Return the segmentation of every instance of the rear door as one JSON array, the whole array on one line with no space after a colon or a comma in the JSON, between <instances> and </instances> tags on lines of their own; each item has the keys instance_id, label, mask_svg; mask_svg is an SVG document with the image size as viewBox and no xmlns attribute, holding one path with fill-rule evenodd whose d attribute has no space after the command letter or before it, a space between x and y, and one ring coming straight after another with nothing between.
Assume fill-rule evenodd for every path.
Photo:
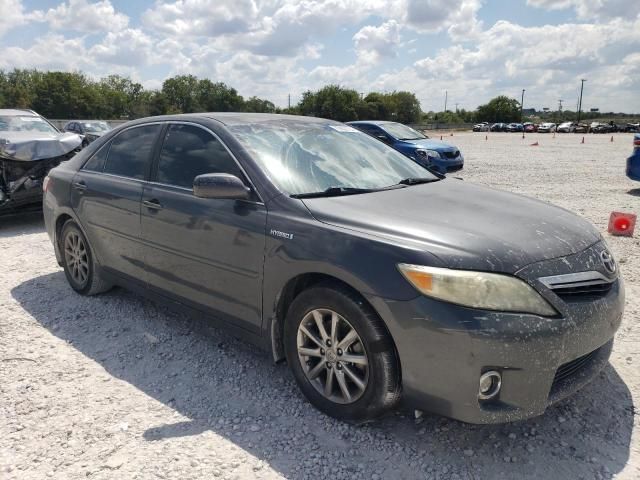
<instances>
[{"instance_id":1,"label":"rear door","mask_svg":"<svg viewBox=\"0 0 640 480\"><path fill-rule=\"evenodd\" d=\"M121 132L109 142L104 145L92 156L74 178L72 186L72 205L86 232L99 261L102 266L132 279L144 281L143 252L141 242L140 217L140 205L144 183L148 180L152 157L162 126L161 124L148 124L129 128Z\"/></svg>"},{"instance_id":2,"label":"rear door","mask_svg":"<svg viewBox=\"0 0 640 480\"><path fill-rule=\"evenodd\" d=\"M218 137L201 125L185 123L173 123L167 128L153 174L154 181L144 187L141 218L148 282L150 286L189 305L205 310L221 319L239 321L239 326L258 333L261 326L261 298L267 210L257 196L251 201L224 199L206 199L194 197L192 188L194 177L206 173L227 173L235 175L249 183L242 169Z\"/></svg>"}]
</instances>

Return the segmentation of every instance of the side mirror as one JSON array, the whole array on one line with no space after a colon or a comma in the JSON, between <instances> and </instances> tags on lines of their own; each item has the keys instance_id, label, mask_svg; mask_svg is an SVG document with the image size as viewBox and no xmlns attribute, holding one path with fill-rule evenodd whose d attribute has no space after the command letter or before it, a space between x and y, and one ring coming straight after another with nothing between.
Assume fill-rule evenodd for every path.
<instances>
[{"instance_id":1,"label":"side mirror","mask_svg":"<svg viewBox=\"0 0 640 480\"><path fill-rule=\"evenodd\" d=\"M201 198L232 199L247 199L250 195L250 189L237 177L233 175L224 173L201 174L195 178L193 184L193 191L195 196Z\"/></svg>"}]
</instances>

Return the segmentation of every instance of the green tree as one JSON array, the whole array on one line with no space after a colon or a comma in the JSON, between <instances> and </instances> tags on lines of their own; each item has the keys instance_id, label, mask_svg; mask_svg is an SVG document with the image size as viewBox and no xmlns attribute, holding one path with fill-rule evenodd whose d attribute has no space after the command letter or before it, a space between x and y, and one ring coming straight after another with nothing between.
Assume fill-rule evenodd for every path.
<instances>
[{"instance_id":1,"label":"green tree","mask_svg":"<svg viewBox=\"0 0 640 480\"><path fill-rule=\"evenodd\" d=\"M315 92L307 91L303 93L302 98L298 105L298 109L302 115L314 116L341 121L349 121L358 119L357 111L358 105L361 101L359 94L354 90L343 88L337 85L328 85Z\"/></svg>"},{"instance_id":2,"label":"green tree","mask_svg":"<svg viewBox=\"0 0 640 480\"><path fill-rule=\"evenodd\" d=\"M169 111L173 110L177 112L188 113L202 111L200 105L198 105L197 100L199 82L196 76L190 75L180 75L165 80L162 85L162 92L165 96L170 106Z\"/></svg>"},{"instance_id":3,"label":"green tree","mask_svg":"<svg viewBox=\"0 0 640 480\"><path fill-rule=\"evenodd\" d=\"M499 122L517 122L520 118L520 104L517 100L504 96L499 96L494 98L486 104L478 107L476 117L476 121Z\"/></svg>"}]
</instances>

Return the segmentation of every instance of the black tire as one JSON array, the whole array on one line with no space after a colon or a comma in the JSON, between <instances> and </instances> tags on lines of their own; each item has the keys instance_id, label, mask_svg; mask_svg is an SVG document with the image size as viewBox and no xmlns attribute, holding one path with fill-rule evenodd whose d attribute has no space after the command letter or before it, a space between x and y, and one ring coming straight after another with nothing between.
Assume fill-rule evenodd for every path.
<instances>
[{"instance_id":1,"label":"black tire","mask_svg":"<svg viewBox=\"0 0 640 480\"><path fill-rule=\"evenodd\" d=\"M99 267L83 232L73 220L67 220L61 230L59 242L60 250L62 255L64 272L68 282L73 289L79 294L89 296L105 292L112 288L113 285L102 278ZM82 269L86 276L86 279L79 279L77 273L79 267L74 267L72 258L75 256L67 253L66 249L67 243L72 238L78 239L84 247L83 254L81 254L83 264L87 267Z\"/></svg>"},{"instance_id":2,"label":"black tire","mask_svg":"<svg viewBox=\"0 0 640 480\"><path fill-rule=\"evenodd\" d=\"M353 422L361 422L373 419L392 409L399 401L401 393L400 368L394 345L384 324L375 312L355 293L338 285L322 284L304 291L295 298L289 309L285 320L284 333L285 351L288 363L299 387L310 402L318 409L328 415L341 420ZM366 386L357 399L350 403L340 403L333 401L318 390L307 376L300 358L298 354L298 330L301 323L313 310L329 310L344 318L359 336L360 350L363 346L368 361ZM344 363L352 368L357 365Z\"/></svg>"}]
</instances>

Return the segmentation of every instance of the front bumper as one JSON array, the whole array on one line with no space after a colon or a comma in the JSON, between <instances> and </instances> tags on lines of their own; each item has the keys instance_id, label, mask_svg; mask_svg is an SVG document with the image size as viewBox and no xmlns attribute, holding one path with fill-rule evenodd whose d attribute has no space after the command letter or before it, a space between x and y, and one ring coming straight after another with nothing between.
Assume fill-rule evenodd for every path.
<instances>
[{"instance_id":1,"label":"front bumper","mask_svg":"<svg viewBox=\"0 0 640 480\"><path fill-rule=\"evenodd\" d=\"M421 296L409 301L395 301L373 296L367 298L385 321L396 344L402 370L403 398L408 406L471 423L499 423L525 419L542 414L549 405L573 393L593 378L608 361L615 332L621 323L624 303L624 283L619 276L606 295L590 301L563 302L560 318L545 318L534 315L484 311L458 306ZM502 387L497 398L485 402L478 399L479 376L489 370L499 370L502 376Z\"/></svg>"}]
</instances>

